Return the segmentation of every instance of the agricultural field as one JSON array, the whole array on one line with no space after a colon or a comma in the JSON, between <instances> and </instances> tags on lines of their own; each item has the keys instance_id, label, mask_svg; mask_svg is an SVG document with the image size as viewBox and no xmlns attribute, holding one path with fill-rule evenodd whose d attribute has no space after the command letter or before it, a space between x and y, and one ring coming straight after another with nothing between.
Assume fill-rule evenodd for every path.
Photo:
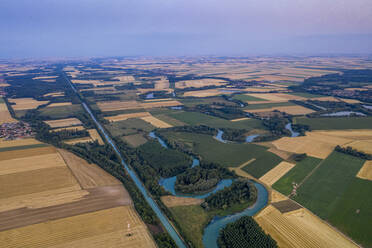
<instances>
[{"instance_id":1,"label":"agricultural field","mask_svg":"<svg viewBox=\"0 0 372 248\"><path fill-rule=\"evenodd\" d=\"M39 146L41 143L33 139L23 139L10 141L1 141L0 160L0 186L2 190L0 194L0 247L73 247L77 246L102 247L147 247L156 247L147 228L134 210L130 196L121 183L96 165L91 164L71 153L61 149L58 150L51 146Z\"/></svg>"},{"instance_id":2,"label":"agricultural field","mask_svg":"<svg viewBox=\"0 0 372 248\"><path fill-rule=\"evenodd\" d=\"M310 126L311 130L332 130L355 129L370 129L372 126L372 117L351 117L353 118L347 117L330 117L312 118L298 117L296 119L296 123Z\"/></svg>"},{"instance_id":3,"label":"agricultural field","mask_svg":"<svg viewBox=\"0 0 372 248\"><path fill-rule=\"evenodd\" d=\"M56 128L67 127L71 126L82 125L81 121L79 119L75 118L66 118L68 119L63 119L53 120L45 121L45 123L49 125L52 128Z\"/></svg>"},{"instance_id":4,"label":"agricultural field","mask_svg":"<svg viewBox=\"0 0 372 248\"><path fill-rule=\"evenodd\" d=\"M242 170L243 170L251 175L256 178L260 178L273 169L280 163L281 163L282 159L278 156L273 153L266 151L265 153L261 155L257 154L253 156L256 160L252 162L242 168Z\"/></svg>"},{"instance_id":5,"label":"agricultural field","mask_svg":"<svg viewBox=\"0 0 372 248\"><path fill-rule=\"evenodd\" d=\"M161 134L171 141L175 140L184 144L187 148L191 149L194 153L199 154L203 160L220 164L227 167L236 167L254 158L259 161L253 167L260 171L256 174L264 173L279 163L281 159L275 155L267 151L268 148L253 144L221 143L209 135L177 132L166 132ZM265 161L270 163L267 166ZM275 159L272 163L271 159Z\"/></svg>"},{"instance_id":6,"label":"agricultural field","mask_svg":"<svg viewBox=\"0 0 372 248\"><path fill-rule=\"evenodd\" d=\"M199 88L207 86L221 86L226 84L226 81L217 79L203 79L199 80L194 80L180 81L176 82L175 87L180 89L192 87L197 88Z\"/></svg>"},{"instance_id":7,"label":"agricultural field","mask_svg":"<svg viewBox=\"0 0 372 248\"><path fill-rule=\"evenodd\" d=\"M363 166L359 171L357 175L357 177L362 179L371 180L372 182L372 161L366 161Z\"/></svg>"},{"instance_id":8,"label":"agricultural field","mask_svg":"<svg viewBox=\"0 0 372 248\"><path fill-rule=\"evenodd\" d=\"M153 126L157 128L168 128L173 126L153 116L144 116L146 117L141 117L141 119L149 123Z\"/></svg>"},{"instance_id":9,"label":"agricultural field","mask_svg":"<svg viewBox=\"0 0 372 248\"><path fill-rule=\"evenodd\" d=\"M283 176L277 181L272 185L273 188L281 193L285 195L289 195L292 191L293 187L292 183L297 183L297 184L301 183L304 179L322 160L317 158L312 157L308 157L303 160L299 162Z\"/></svg>"},{"instance_id":10,"label":"agricultural field","mask_svg":"<svg viewBox=\"0 0 372 248\"><path fill-rule=\"evenodd\" d=\"M113 122L125 120L133 118L139 118L148 116L152 115L148 112L137 112L135 113L121 114L113 116L109 116L105 117L105 119L111 122Z\"/></svg>"},{"instance_id":11,"label":"agricultural field","mask_svg":"<svg viewBox=\"0 0 372 248\"><path fill-rule=\"evenodd\" d=\"M296 165L294 164L283 161L276 166L258 179L263 182L267 185L272 185L276 182L289 171Z\"/></svg>"},{"instance_id":12,"label":"agricultural field","mask_svg":"<svg viewBox=\"0 0 372 248\"><path fill-rule=\"evenodd\" d=\"M52 119L60 119L72 117L83 112L83 110L80 104L74 104L70 105L58 106L52 107L48 106L40 109L40 115L44 117L48 117Z\"/></svg>"},{"instance_id":13,"label":"agricultural field","mask_svg":"<svg viewBox=\"0 0 372 248\"><path fill-rule=\"evenodd\" d=\"M86 131L90 132L89 133L90 137L93 141L97 140L100 145L104 145L104 141L102 139L100 135L97 131L96 129L90 129Z\"/></svg>"},{"instance_id":14,"label":"agricultural field","mask_svg":"<svg viewBox=\"0 0 372 248\"><path fill-rule=\"evenodd\" d=\"M319 167L307 179L297 190L297 194L294 199L314 213L319 216L363 246L368 247L372 245L372 241L369 228L371 221L370 210L372 206L372 201L369 196L372 189L372 185L371 181L358 178L357 175L365 161L359 158L336 152L334 152L325 159Z\"/></svg>"},{"instance_id":15,"label":"agricultural field","mask_svg":"<svg viewBox=\"0 0 372 248\"><path fill-rule=\"evenodd\" d=\"M35 109L41 105L47 104L50 101L39 101L32 98L9 98L8 100L11 104L11 108L16 111L20 110L24 110Z\"/></svg>"},{"instance_id":16,"label":"agricultural field","mask_svg":"<svg viewBox=\"0 0 372 248\"><path fill-rule=\"evenodd\" d=\"M254 109L246 110L247 112L252 113L270 112L274 111L278 111L286 113L292 115L304 115L309 114L315 112L314 110L309 109L302 106L295 105L293 106L284 106L268 108L260 109Z\"/></svg>"},{"instance_id":17,"label":"agricultural field","mask_svg":"<svg viewBox=\"0 0 372 248\"><path fill-rule=\"evenodd\" d=\"M12 116L10 114L7 106L3 99L0 96L0 125L4 123L7 123L16 122L16 120L12 118Z\"/></svg>"},{"instance_id":18,"label":"agricultural field","mask_svg":"<svg viewBox=\"0 0 372 248\"><path fill-rule=\"evenodd\" d=\"M102 102L98 102L97 104L100 109L105 112L106 111L126 110L131 109L139 109L146 108L144 109L150 108L163 107L167 107L178 106L182 105L180 102L173 100L169 101L151 102L126 101L122 101Z\"/></svg>"},{"instance_id":19,"label":"agricultural field","mask_svg":"<svg viewBox=\"0 0 372 248\"><path fill-rule=\"evenodd\" d=\"M127 143L133 147L138 147L146 143L147 141L147 139L142 135L144 134L132 134L134 135L123 136L122 139Z\"/></svg>"}]
</instances>

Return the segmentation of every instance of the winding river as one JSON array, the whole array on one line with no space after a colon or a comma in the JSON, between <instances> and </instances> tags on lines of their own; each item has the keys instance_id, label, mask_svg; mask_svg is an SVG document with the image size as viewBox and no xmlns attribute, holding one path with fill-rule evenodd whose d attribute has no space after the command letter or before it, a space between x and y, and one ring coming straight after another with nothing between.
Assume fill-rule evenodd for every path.
<instances>
[{"instance_id":1,"label":"winding river","mask_svg":"<svg viewBox=\"0 0 372 248\"><path fill-rule=\"evenodd\" d=\"M149 194L136 174L125 162L120 152L115 143L107 133L100 123L97 120L88 106L81 97L74 86L65 74L63 76L80 99L85 110L90 116L101 133L116 153L119 159L121 164L127 172L151 208L152 208L162 224L179 248L187 248L183 240L165 215L154 200ZM206 248L213 248L217 247L217 240L220 230L228 224L235 221L241 217L249 215L252 216L268 204L268 193L264 186L258 183L255 183L258 195L256 203L251 207L239 213L230 216L220 217L215 217L205 229L203 237L203 243ZM193 161L193 166L197 166L200 161L194 158ZM158 141L163 141L158 137L157 137ZM162 143L166 146L165 142Z\"/></svg>"},{"instance_id":2,"label":"winding river","mask_svg":"<svg viewBox=\"0 0 372 248\"><path fill-rule=\"evenodd\" d=\"M213 248L217 247L217 242L220 230L221 230L228 224L234 222L240 218L244 216L252 216L262 209L267 205L268 201L268 192L264 186L260 183L254 182L254 184L257 189L257 200L255 204L241 212L232 215L221 217L217 216L213 218L211 222L205 227L203 237L203 241L204 247L209 248ZM203 199L216 192L222 189L231 185L232 183L232 179L225 179L220 181L215 189L212 191L202 195L183 195L175 191L176 176L168 178L162 179L159 180L159 184L162 186L174 196L182 197ZM157 139L164 148L168 148L167 144L159 137L153 132L151 132L150 137ZM219 136L217 133L216 139L226 141L222 139L223 130L219 130ZM199 160L193 158L193 166L195 166L195 160L199 162Z\"/></svg>"}]
</instances>

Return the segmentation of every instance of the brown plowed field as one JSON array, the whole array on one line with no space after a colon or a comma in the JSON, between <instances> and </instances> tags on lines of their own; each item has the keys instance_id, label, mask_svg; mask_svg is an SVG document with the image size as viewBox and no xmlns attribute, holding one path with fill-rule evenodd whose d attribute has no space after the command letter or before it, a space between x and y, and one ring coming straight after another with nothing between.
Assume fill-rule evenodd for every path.
<instances>
[{"instance_id":1,"label":"brown plowed field","mask_svg":"<svg viewBox=\"0 0 372 248\"><path fill-rule=\"evenodd\" d=\"M32 148L20 150L16 150L10 151L0 152L0 161L12 159L22 158L49 154L56 153L56 149L55 148L51 146L46 146L48 147Z\"/></svg>"}]
</instances>

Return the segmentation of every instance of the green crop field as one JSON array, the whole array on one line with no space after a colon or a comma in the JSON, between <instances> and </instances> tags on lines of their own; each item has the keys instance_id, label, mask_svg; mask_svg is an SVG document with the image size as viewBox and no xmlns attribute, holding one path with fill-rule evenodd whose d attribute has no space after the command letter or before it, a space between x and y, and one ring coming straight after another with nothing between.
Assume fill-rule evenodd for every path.
<instances>
[{"instance_id":1,"label":"green crop field","mask_svg":"<svg viewBox=\"0 0 372 248\"><path fill-rule=\"evenodd\" d=\"M260 178L262 176L277 165L282 161L282 159L276 155L270 152L268 152L262 156L258 156L255 161L247 165L242 169L245 171L256 178Z\"/></svg>"},{"instance_id":2,"label":"green crop field","mask_svg":"<svg viewBox=\"0 0 372 248\"><path fill-rule=\"evenodd\" d=\"M299 183L319 164L322 160L317 158L312 157L308 157L295 165L297 166L294 167L275 183L273 184L273 188L285 195L289 195L291 193L292 189L292 182Z\"/></svg>"},{"instance_id":3,"label":"green crop field","mask_svg":"<svg viewBox=\"0 0 372 248\"><path fill-rule=\"evenodd\" d=\"M253 158L257 159L261 157L267 156L271 156L271 153L267 151L267 148L259 145L251 144L223 143L218 141L209 135L199 134L180 132L165 132L161 134L163 135L172 142L172 141L176 141L184 144L187 148L191 149L194 153L199 154L202 158L204 160L221 164L221 165L230 167L234 167L238 166L247 161Z\"/></svg>"},{"instance_id":4,"label":"green crop field","mask_svg":"<svg viewBox=\"0 0 372 248\"><path fill-rule=\"evenodd\" d=\"M248 106L244 107L245 110L260 109L270 108L274 107L287 106L292 106L296 105L296 104L289 102L281 102L279 103L270 103L254 104L249 104Z\"/></svg>"},{"instance_id":5,"label":"green crop field","mask_svg":"<svg viewBox=\"0 0 372 248\"><path fill-rule=\"evenodd\" d=\"M231 122L231 121L216 117L196 112L178 112L174 113L168 114L169 116L182 122L191 125L206 125L215 128L228 128L243 129L247 129L247 130L256 128L257 129L263 128L263 127L260 121L255 119L249 119L236 122Z\"/></svg>"},{"instance_id":6,"label":"green crop field","mask_svg":"<svg viewBox=\"0 0 372 248\"><path fill-rule=\"evenodd\" d=\"M121 121L114 122L106 125L105 126L111 134L111 135L116 136L129 135L138 133L140 131L144 131L149 132L155 129L152 125L146 122L141 119L135 118L131 118L133 119L129 119Z\"/></svg>"},{"instance_id":7,"label":"green crop field","mask_svg":"<svg viewBox=\"0 0 372 248\"><path fill-rule=\"evenodd\" d=\"M201 104L208 104L219 103L227 105L232 105L232 106L236 105L234 102L228 101L222 97L217 96L215 97L197 98L185 98L179 99L180 102L186 106L191 107Z\"/></svg>"},{"instance_id":8,"label":"green crop field","mask_svg":"<svg viewBox=\"0 0 372 248\"><path fill-rule=\"evenodd\" d=\"M370 211L372 207L372 200L371 196L372 188L372 182L370 181L357 178L356 175L365 161L355 157L337 152L333 152L330 156L325 159L321 165L305 182L297 191L297 195L294 199L331 224L349 236L357 242L366 247L372 247L372 236L370 232L371 228L372 218Z\"/></svg>"},{"instance_id":9,"label":"green crop field","mask_svg":"<svg viewBox=\"0 0 372 248\"><path fill-rule=\"evenodd\" d=\"M296 118L296 124L300 124L309 125L312 130L329 130L336 129L334 130L345 129L370 129L372 126L372 117L334 117L314 118L310 118L303 117L299 118Z\"/></svg>"},{"instance_id":10,"label":"green crop field","mask_svg":"<svg viewBox=\"0 0 372 248\"><path fill-rule=\"evenodd\" d=\"M233 99L243 101L267 101L264 99L260 98L247 95L243 94L241 94L233 96Z\"/></svg>"},{"instance_id":11,"label":"green crop field","mask_svg":"<svg viewBox=\"0 0 372 248\"><path fill-rule=\"evenodd\" d=\"M170 208L171 213L181 228L183 233L187 239L191 240L195 247L199 248L203 248L202 237L203 232L204 228L208 223L210 219L210 214L205 211L201 206L178 206Z\"/></svg>"},{"instance_id":12,"label":"green crop field","mask_svg":"<svg viewBox=\"0 0 372 248\"><path fill-rule=\"evenodd\" d=\"M51 107L47 107L40 109L41 115L42 116L47 116L54 119L67 118L72 116L76 114L82 113L84 112L80 104L74 104L72 105L63 106Z\"/></svg>"}]
</instances>

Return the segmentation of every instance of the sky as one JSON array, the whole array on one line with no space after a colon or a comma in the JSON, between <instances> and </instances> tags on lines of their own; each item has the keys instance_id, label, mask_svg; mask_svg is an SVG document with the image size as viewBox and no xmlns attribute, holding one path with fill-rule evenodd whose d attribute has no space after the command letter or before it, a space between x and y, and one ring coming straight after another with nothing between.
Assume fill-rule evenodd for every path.
<instances>
[{"instance_id":1,"label":"sky","mask_svg":"<svg viewBox=\"0 0 372 248\"><path fill-rule=\"evenodd\" d=\"M235 56L262 55L305 55L350 54L372 54L372 0L163 0L0 0L0 58L19 58L101 56L174 56L212 55Z\"/></svg>"}]
</instances>

